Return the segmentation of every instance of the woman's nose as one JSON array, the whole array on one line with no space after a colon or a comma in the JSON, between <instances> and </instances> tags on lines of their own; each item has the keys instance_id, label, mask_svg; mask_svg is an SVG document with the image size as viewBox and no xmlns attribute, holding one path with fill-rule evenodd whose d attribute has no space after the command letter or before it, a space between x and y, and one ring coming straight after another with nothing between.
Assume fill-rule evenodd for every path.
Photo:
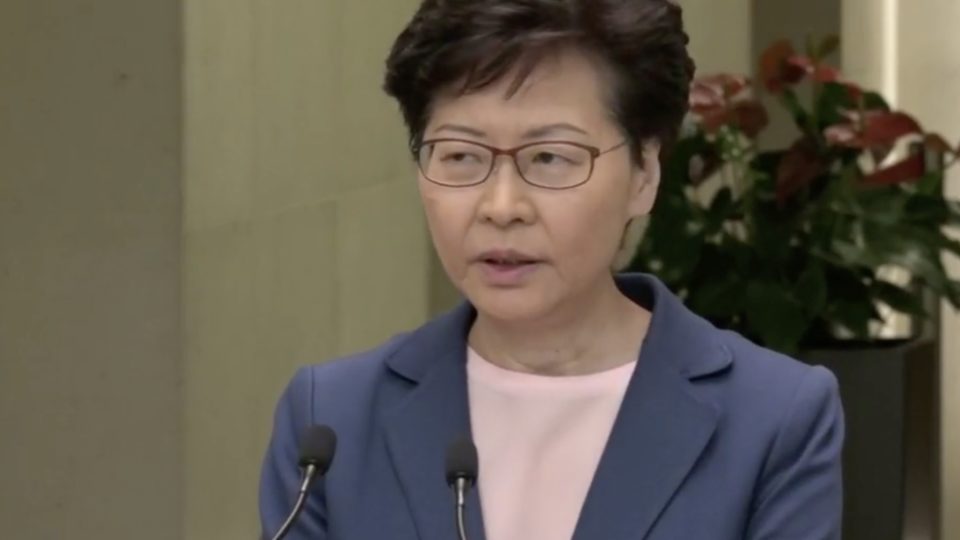
<instances>
[{"instance_id":1,"label":"woman's nose","mask_svg":"<svg viewBox=\"0 0 960 540\"><path fill-rule=\"evenodd\" d=\"M478 218L482 221L491 223L501 227L506 227L516 223L520 224L533 222L536 214L530 192L531 186L525 182L520 173L514 160L507 156L500 156L486 182L482 185L484 193L478 208Z\"/></svg>"}]
</instances>

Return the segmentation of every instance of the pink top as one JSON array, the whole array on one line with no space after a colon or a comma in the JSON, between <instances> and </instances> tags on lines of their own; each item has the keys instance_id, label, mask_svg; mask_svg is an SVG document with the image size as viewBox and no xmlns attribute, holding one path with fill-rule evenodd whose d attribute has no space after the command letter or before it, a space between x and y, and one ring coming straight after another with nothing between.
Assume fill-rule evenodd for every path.
<instances>
[{"instance_id":1,"label":"pink top","mask_svg":"<svg viewBox=\"0 0 960 540\"><path fill-rule=\"evenodd\" d=\"M557 377L520 373L495 366L470 349L467 364L470 411L473 435L479 454L479 473L478 486L487 540L567 540L572 537L579 515L635 366L635 361L605 372L581 376Z\"/></svg>"}]
</instances>

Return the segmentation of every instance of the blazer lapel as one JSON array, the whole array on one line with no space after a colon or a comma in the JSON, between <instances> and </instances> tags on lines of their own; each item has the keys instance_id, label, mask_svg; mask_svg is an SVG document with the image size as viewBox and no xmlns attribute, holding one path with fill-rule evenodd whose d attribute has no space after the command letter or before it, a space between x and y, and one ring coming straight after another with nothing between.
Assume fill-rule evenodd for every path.
<instances>
[{"instance_id":1,"label":"blazer lapel","mask_svg":"<svg viewBox=\"0 0 960 540\"><path fill-rule=\"evenodd\" d=\"M414 384L386 421L388 451L421 539L457 538L454 508L454 496L445 479L445 461L447 448L456 438L470 434L470 424L465 361L466 335L472 316L472 309L465 305L421 330L387 364L397 373ZM467 497L467 528L470 539L485 540L478 492L474 488Z\"/></svg>"},{"instance_id":2,"label":"blazer lapel","mask_svg":"<svg viewBox=\"0 0 960 540\"><path fill-rule=\"evenodd\" d=\"M573 540L637 540L645 538L708 444L717 426L717 410L697 398L691 381L722 371L731 365L730 353L713 342L716 329L691 313L657 279L645 275L617 279L622 291L639 303L652 308L653 318L640 358L586 499L574 535ZM418 330L386 363L408 387L384 405L394 410L384 419L388 451L421 540L456 538L453 495L445 483L444 468L446 449L455 438L471 432L466 370L466 337L475 312L468 304ZM470 540L485 540L480 500L475 488L468 497L467 527Z\"/></svg>"},{"instance_id":3,"label":"blazer lapel","mask_svg":"<svg viewBox=\"0 0 960 540\"><path fill-rule=\"evenodd\" d=\"M638 540L646 537L662 512L694 466L716 429L717 413L713 407L696 399L689 380L721 371L730 365L730 359L725 350L712 344L710 338L715 331L705 322L689 313L665 287L650 278L631 278L632 282L619 282L628 295L643 303L643 296L652 293L653 318L634 373L583 507L573 540Z\"/></svg>"}]
</instances>

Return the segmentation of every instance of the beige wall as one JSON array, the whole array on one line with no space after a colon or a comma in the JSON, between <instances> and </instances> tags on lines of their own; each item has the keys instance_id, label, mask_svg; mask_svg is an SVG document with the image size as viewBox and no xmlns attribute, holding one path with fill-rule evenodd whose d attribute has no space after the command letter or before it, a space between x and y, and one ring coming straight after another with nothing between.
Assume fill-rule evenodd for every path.
<instances>
[{"instance_id":1,"label":"beige wall","mask_svg":"<svg viewBox=\"0 0 960 540\"><path fill-rule=\"evenodd\" d=\"M179 8L177 2L134 0L61 1L6 0L0 4L0 530L0 536L27 540L121 538L168 540L178 538L181 523L179 279L180 271L180 116Z\"/></svg>"},{"instance_id":2,"label":"beige wall","mask_svg":"<svg viewBox=\"0 0 960 540\"><path fill-rule=\"evenodd\" d=\"M405 150L406 136L395 106L379 90L384 60L393 38L413 13L415 0L364 2L352 0L209 0L186 3L186 125L184 310L185 316L185 479L186 539L252 538L257 525L255 490L274 403L296 366L369 347L393 333L419 324L427 317L429 268L427 241L416 195L412 164Z\"/></svg>"},{"instance_id":3,"label":"beige wall","mask_svg":"<svg viewBox=\"0 0 960 540\"><path fill-rule=\"evenodd\" d=\"M960 20L960 3L955 0L899 0L896 70L898 74L898 99L901 106L917 115L928 128L945 133L952 141L960 140L960 37L955 24ZM943 336L941 372L942 424L943 519L942 528L946 540L960 540L960 362L960 316L950 308L943 309ZM954 169L947 192L955 198L960 197L960 174ZM960 265L954 258L952 266L955 272L960 273Z\"/></svg>"},{"instance_id":4,"label":"beige wall","mask_svg":"<svg viewBox=\"0 0 960 540\"><path fill-rule=\"evenodd\" d=\"M752 71L751 48L752 44L751 31L752 18L751 9L751 0L679 0L683 8L686 28L691 40L690 45L690 52L697 64L698 75L703 75L716 72L724 72L748 74Z\"/></svg>"},{"instance_id":5,"label":"beige wall","mask_svg":"<svg viewBox=\"0 0 960 540\"><path fill-rule=\"evenodd\" d=\"M842 57L841 64L846 77L866 87L877 89L890 100L896 100L897 84L896 60L893 53L896 48L896 39L899 32L894 21L896 15L892 10L899 0L845 0L841 2L842 38Z\"/></svg>"},{"instance_id":6,"label":"beige wall","mask_svg":"<svg viewBox=\"0 0 960 540\"><path fill-rule=\"evenodd\" d=\"M960 19L960 3L953 0L845 0L843 16L847 41L844 58L845 70L852 76L884 91L894 98L897 105L915 114L928 128L941 132L952 140L960 139L960 57L960 37L954 23ZM942 313L941 382L942 531L944 540L960 540L960 363L960 316L945 305ZM960 197L960 174L954 169L947 193L955 198ZM951 259L953 270L960 273L960 264Z\"/></svg>"},{"instance_id":7,"label":"beige wall","mask_svg":"<svg viewBox=\"0 0 960 540\"><path fill-rule=\"evenodd\" d=\"M431 266L399 114L380 90L383 62L392 38L412 12L416 0L390 2L223 0L183 3L156 0L80 2L21 0L0 6L0 428L0 525L24 538L233 539L255 536L257 477L275 401L295 367L373 345L394 332L419 324L427 315Z\"/></svg>"}]
</instances>

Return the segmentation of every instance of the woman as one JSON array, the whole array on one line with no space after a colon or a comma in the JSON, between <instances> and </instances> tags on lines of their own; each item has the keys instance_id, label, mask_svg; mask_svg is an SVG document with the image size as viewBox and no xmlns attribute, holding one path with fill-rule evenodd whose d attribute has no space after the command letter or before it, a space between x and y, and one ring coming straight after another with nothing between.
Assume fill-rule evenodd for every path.
<instances>
[{"instance_id":1,"label":"woman","mask_svg":"<svg viewBox=\"0 0 960 540\"><path fill-rule=\"evenodd\" d=\"M298 440L309 424L329 424L340 437L332 470L316 487L290 538L361 540L456 539L457 530L443 466L446 447L462 433L470 433L479 451L479 485L467 502L468 538L493 540L814 539L840 538L842 413L833 375L760 348L695 316L653 276L614 274L611 269L629 243L623 240L630 223L651 211L658 186L660 150L674 138L685 112L692 71L679 7L667 0L426 0L396 43L387 63L386 89L399 103L410 131L420 193L433 241L447 274L467 299L463 306L370 352L299 371L280 401L262 475L261 510L265 534L277 529L292 506L300 481L297 460Z\"/></svg>"}]
</instances>

